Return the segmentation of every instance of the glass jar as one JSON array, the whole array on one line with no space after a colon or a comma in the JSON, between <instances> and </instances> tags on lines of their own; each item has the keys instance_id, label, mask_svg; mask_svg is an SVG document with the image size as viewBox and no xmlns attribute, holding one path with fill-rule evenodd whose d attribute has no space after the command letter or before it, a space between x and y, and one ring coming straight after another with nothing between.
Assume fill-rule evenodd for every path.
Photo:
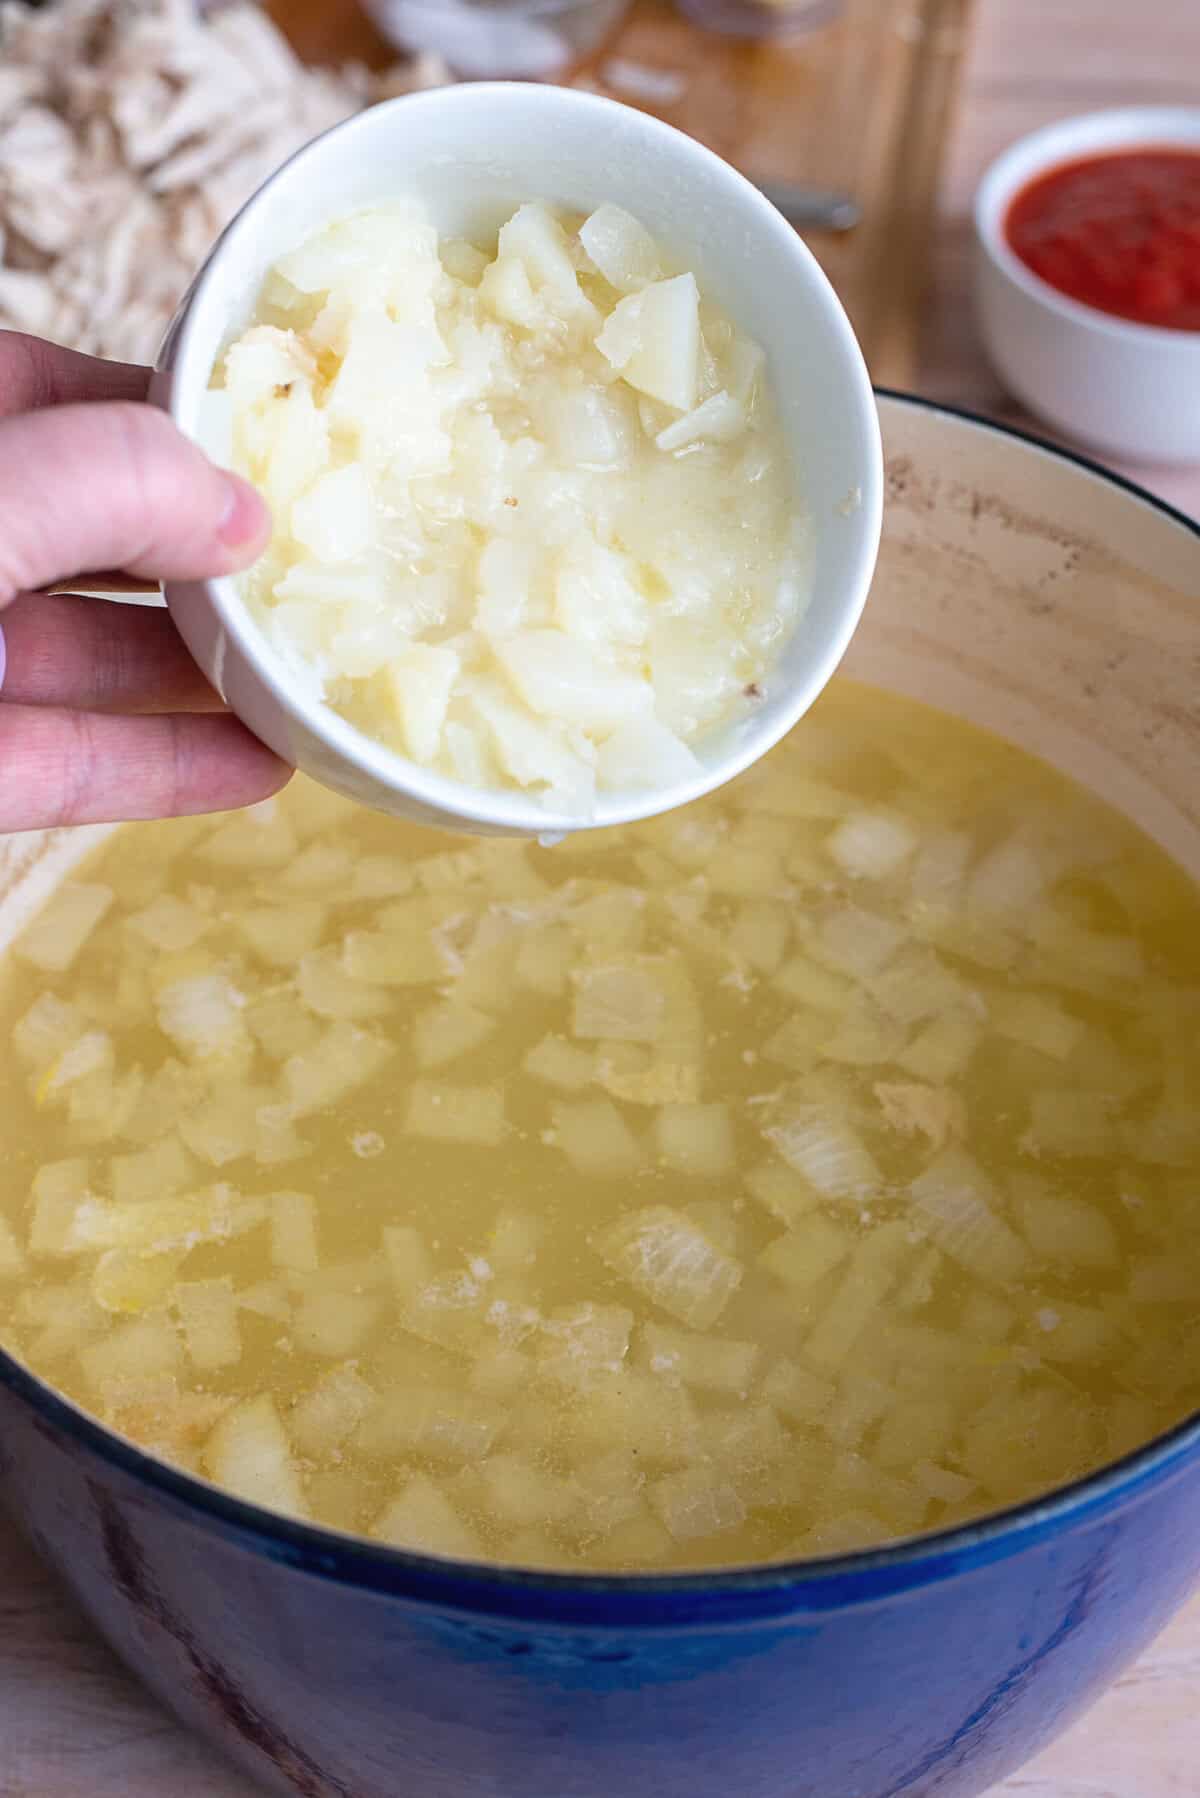
<instances>
[{"instance_id":1,"label":"glass jar","mask_svg":"<svg viewBox=\"0 0 1200 1798\"><path fill-rule=\"evenodd\" d=\"M595 50L618 24L629 0L363 0L379 29L400 49L413 52L432 52L441 56L456 74L468 78L500 77L553 80Z\"/></svg>"},{"instance_id":2,"label":"glass jar","mask_svg":"<svg viewBox=\"0 0 1200 1798\"><path fill-rule=\"evenodd\" d=\"M780 38L798 34L829 22L842 12L842 0L677 0L678 7L686 17L702 27L730 35L748 38Z\"/></svg>"}]
</instances>

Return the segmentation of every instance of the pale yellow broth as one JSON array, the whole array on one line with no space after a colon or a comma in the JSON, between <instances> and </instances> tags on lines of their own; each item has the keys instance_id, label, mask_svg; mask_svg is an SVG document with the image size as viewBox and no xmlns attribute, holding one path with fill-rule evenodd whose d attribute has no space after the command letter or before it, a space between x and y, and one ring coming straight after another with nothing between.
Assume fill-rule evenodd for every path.
<instances>
[{"instance_id":1,"label":"pale yellow broth","mask_svg":"<svg viewBox=\"0 0 1200 1798\"><path fill-rule=\"evenodd\" d=\"M952 718L842 680L766 764L682 814L547 846L443 837L355 809L302 781L252 814L123 829L75 873L16 945L0 995L0 1340L30 1367L105 1422L173 1462L268 1505L433 1552L571 1569L681 1569L821 1554L932 1530L1044 1492L1138 1446L1200 1405L1200 906L1192 884L1131 825L1046 766Z\"/></svg>"}]
</instances>

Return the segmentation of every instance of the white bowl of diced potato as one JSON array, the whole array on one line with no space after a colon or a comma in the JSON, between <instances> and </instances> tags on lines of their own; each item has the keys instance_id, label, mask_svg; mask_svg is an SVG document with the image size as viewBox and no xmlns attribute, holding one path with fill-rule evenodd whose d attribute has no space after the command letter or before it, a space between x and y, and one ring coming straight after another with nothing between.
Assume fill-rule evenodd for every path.
<instances>
[{"instance_id":1,"label":"white bowl of diced potato","mask_svg":"<svg viewBox=\"0 0 1200 1798\"><path fill-rule=\"evenodd\" d=\"M261 190L213 249L165 343L154 393L185 431L259 480L276 512L273 546L248 582L173 583L166 599L191 652L236 713L284 758L349 797L411 819L478 832L535 835L626 821L686 803L738 773L785 734L824 688L862 613L879 540L882 482L878 424L866 369L841 303L803 242L749 182L698 143L647 115L574 90L496 84L407 96L349 121L302 151ZM422 300L431 271L459 288L485 325L450 343L458 410L430 412L430 370L448 354ZM475 614L459 635L423 625L467 563ZM412 291L383 310L370 297L399 241ZM306 380L328 354L340 357L333 398L322 388L316 452ZM531 422L506 442L493 429L506 382ZM471 396L482 344L494 351L485 424ZM346 427L384 448L342 465ZM572 396L574 340L596 382ZM546 396L545 344L556 349L558 388ZM552 597L540 611L531 596L552 578ZM385 472L368 492L363 463ZM569 258L592 281L580 291Z\"/></svg>"}]
</instances>

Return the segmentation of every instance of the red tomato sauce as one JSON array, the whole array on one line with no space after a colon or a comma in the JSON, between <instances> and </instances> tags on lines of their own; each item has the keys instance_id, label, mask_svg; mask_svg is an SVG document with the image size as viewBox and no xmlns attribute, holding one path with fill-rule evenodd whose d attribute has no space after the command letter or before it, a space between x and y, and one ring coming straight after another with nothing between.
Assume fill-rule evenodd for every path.
<instances>
[{"instance_id":1,"label":"red tomato sauce","mask_svg":"<svg viewBox=\"0 0 1200 1798\"><path fill-rule=\"evenodd\" d=\"M1144 324L1180 330L1200 330L1200 151L1148 147L1103 154L1058 166L1032 180L1011 200L1004 223L1005 236L1015 255L1047 283L1077 302Z\"/></svg>"}]
</instances>

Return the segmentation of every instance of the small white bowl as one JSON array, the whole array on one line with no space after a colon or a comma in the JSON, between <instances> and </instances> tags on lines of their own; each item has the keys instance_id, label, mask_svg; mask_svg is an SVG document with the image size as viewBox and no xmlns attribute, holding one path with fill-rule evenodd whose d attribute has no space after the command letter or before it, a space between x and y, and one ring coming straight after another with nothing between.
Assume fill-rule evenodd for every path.
<instances>
[{"instance_id":1,"label":"small white bowl","mask_svg":"<svg viewBox=\"0 0 1200 1798\"><path fill-rule=\"evenodd\" d=\"M811 601L751 713L699 747L700 774L660 789L602 795L588 819L552 813L519 791L476 791L421 767L364 735L328 708L298 694L244 607L232 579L170 584L165 594L174 619L195 659L238 716L284 759L356 801L419 821L477 832L533 835L621 823L682 805L719 785L757 759L794 725L827 683L854 632L873 572L881 525L883 471L877 411L864 362L844 311L818 264L790 226L748 181L697 142L647 115L590 94L548 86L491 84L454 87L404 97L358 115L303 149L260 190L217 242L167 336L151 393L187 435L203 440L202 405L214 363L230 337L248 322L262 277L281 255L330 219L407 192L421 195L442 231L469 236L494 230L522 200L543 199L585 212L608 200L623 205L696 272L701 284L764 347L783 428L812 521L814 580Z\"/></svg>"},{"instance_id":2,"label":"small white bowl","mask_svg":"<svg viewBox=\"0 0 1200 1798\"><path fill-rule=\"evenodd\" d=\"M1003 381L1028 408L1062 432L1102 452L1147 463L1200 462L1200 331L1173 330L1132 322L1072 300L1040 278L1018 258L1005 239L1005 219L1012 200L1031 180L1055 167L1093 155L1135 147L1200 149L1200 108L1162 106L1115 109L1064 120L1023 137L993 162L980 183L975 202L975 299L985 348Z\"/></svg>"}]
</instances>

